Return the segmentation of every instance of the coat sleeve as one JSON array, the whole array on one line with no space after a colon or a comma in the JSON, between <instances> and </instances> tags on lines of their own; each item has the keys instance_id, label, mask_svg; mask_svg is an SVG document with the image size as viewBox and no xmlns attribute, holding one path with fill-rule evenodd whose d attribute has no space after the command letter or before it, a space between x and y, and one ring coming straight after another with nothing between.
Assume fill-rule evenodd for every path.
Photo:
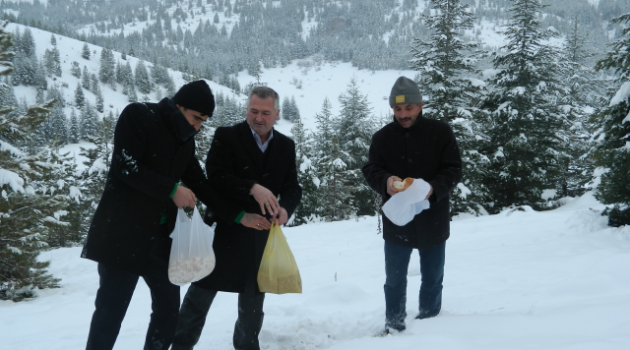
<instances>
[{"instance_id":1,"label":"coat sleeve","mask_svg":"<svg viewBox=\"0 0 630 350\"><path fill-rule=\"evenodd\" d=\"M147 145L147 133L155 131L151 126L156 121L148 115L154 112L141 103L135 103L127 106L121 114L115 128L114 137L114 146L110 173L122 182L139 191L160 200L167 200L172 192L176 182L168 177L158 174L144 165L143 159Z\"/></svg>"},{"instance_id":2,"label":"coat sleeve","mask_svg":"<svg viewBox=\"0 0 630 350\"><path fill-rule=\"evenodd\" d=\"M206 167L208 178L219 192L225 196L244 201L248 200L251 189L256 182L252 180L237 177L233 172L236 154L230 144L230 139L234 139L236 135L230 135L230 128L218 128L215 133L212 143L207 156Z\"/></svg>"},{"instance_id":3,"label":"coat sleeve","mask_svg":"<svg viewBox=\"0 0 630 350\"><path fill-rule=\"evenodd\" d=\"M230 201L226 200L224 196L220 195L214 188L206 177L198 161L193 152L183 175L182 176L182 181L207 207L212 219L220 218L227 222L232 222L242 210Z\"/></svg>"},{"instance_id":4,"label":"coat sleeve","mask_svg":"<svg viewBox=\"0 0 630 350\"><path fill-rule=\"evenodd\" d=\"M385 169L385 162L381 151L382 149L381 139L378 133L373 136L369 150L368 159L367 163L362 168L362 172L369 186L379 194L381 195L383 199L386 199L390 196L387 192L387 180L392 174Z\"/></svg>"},{"instance_id":5,"label":"coat sleeve","mask_svg":"<svg viewBox=\"0 0 630 350\"><path fill-rule=\"evenodd\" d=\"M446 124L443 138L445 141L441 151L437 176L431 181L428 182L433 188L433 195L429 198L430 202L437 202L448 197L449 194L461 180L462 174L462 169L461 158L455 137L451 128Z\"/></svg>"},{"instance_id":6,"label":"coat sleeve","mask_svg":"<svg viewBox=\"0 0 630 350\"><path fill-rule=\"evenodd\" d=\"M302 195L302 189L298 182L295 147L295 143L291 140L287 139L290 144L289 149L289 159L283 160L289 162L289 169L285 176L284 181L283 181L279 192L280 198L279 204L286 210L289 218L290 218L300 202Z\"/></svg>"}]
</instances>

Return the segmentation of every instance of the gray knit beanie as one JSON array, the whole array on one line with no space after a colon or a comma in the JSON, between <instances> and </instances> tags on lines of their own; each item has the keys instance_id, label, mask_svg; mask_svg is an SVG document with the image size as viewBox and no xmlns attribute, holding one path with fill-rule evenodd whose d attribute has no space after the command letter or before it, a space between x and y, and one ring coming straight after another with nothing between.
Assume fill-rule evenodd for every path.
<instances>
[{"instance_id":1,"label":"gray knit beanie","mask_svg":"<svg viewBox=\"0 0 630 350\"><path fill-rule=\"evenodd\" d=\"M397 79L391 91L389 99L390 107L398 104L418 104L422 103L422 96L418 87L416 83L412 80L403 76L402 76Z\"/></svg>"}]
</instances>

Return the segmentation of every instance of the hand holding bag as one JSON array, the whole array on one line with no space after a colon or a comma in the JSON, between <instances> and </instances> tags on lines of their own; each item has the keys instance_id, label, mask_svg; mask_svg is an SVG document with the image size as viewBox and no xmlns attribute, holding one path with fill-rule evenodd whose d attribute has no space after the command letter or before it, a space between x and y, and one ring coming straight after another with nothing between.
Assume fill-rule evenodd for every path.
<instances>
[{"instance_id":1,"label":"hand holding bag","mask_svg":"<svg viewBox=\"0 0 630 350\"><path fill-rule=\"evenodd\" d=\"M429 201L424 199L429 192L431 187L427 182L422 179L415 179L411 185L405 191L394 194L383 206L381 211L395 224L399 226L403 226L410 222L417 214L430 207Z\"/></svg>"},{"instance_id":2,"label":"hand holding bag","mask_svg":"<svg viewBox=\"0 0 630 350\"><path fill-rule=\"evenodd\" d=\"M183 209L179 209L174 230L171 234L172 243L169 261L168 272L169 279L173 284L182 285L197 281L207 276L214 270L216 262L215 255L213 250L214 230L209 226L204 223L196 206L191 220L189 219Z\"/></svg>"}]
</instances>

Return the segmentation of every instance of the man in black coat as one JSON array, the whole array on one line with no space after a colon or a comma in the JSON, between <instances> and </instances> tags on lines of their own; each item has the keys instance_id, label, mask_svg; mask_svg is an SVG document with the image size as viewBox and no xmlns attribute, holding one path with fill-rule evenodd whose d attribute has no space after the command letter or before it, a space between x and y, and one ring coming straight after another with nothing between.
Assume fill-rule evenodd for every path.
<instances>
[{"instance_id":1,"label":"man in black coat","mask_svg":"<svg viewBox=\"0 0 630 350\"><path fill-rule=\"evenodd\" d=\"M416 83L405 77L400 77L393 86L389 100L394 113L394 121L384 127L373 135L368 161L362 168L363 174L371 188L381 194L384 203L398 192L391 184L407 177L424 179L430 186L430 191L425 199L429 199L430 208L415 216L412 221L403 226L398 226L383 215L383 221L386 279L384 287L386 306L386 324L384 334L405 330L407 273L411 253L414 248L419 250L422 279L419 298L419 314L415 317L419 319L436 316L441 308L445 253L445 242L450 236L449 194L461 179L461 161L459 151L451 128L446 123L422 117L422 97Z\"/></svg>"},{"instance_id":2,"label":"man in black coat","mask_svg":"<svg viewBox=\"0 0 630 350\"><path fill-rule=\"evenodd\" d=\"M196 199L195 194L206 204L217 201L218 195L208 182L195 156L195 143L193 138L204 121L211 117L214 109L214 96L205 81L196 81L183 86L172 99L166 98L157 103L134 103L127 106L120 115L115 129L112 159L104 191L93 218L81 256L98 262L100 282L87 344L87 350L112 349L139 278L143 278L151 290L152 300L152 312L144 349L166 350L171 344L177 320L180 299L178 287L169 282L167 269L171 240L168 235L173 231L177 208L194 207ZM235 218L239 208L224 205L215 210L215 215ZM188 188L179 185L180 179Z\"/></svg>"},{"instance_id":3,"label":"man in black coat","mask_svg":"<svg viewBox=\"0 0 630 350\"><path fill-rule=\"evenodd\" d=\"M230 127L217 128L207 159L206 169L208 177L222 196L227 197L227 204L238 206L241 211L236 219L226 220L212 211L208 211L205 219L207 223L217 222L213 247L216 255L216 267L212 274L190 286L182 304L172 350L192 349L199 340L208 311L218 291L239 293L238 304L238 318L234 328L233 343L236 350L260 350L258 338L263 322L263 304L265 294L258 290L257 275L272 222L277 221L279 225L285 224L299 203L302 191L297 179L294 142L272 128L279 115L279 97L275 91L267 87L255 87L250 94L246 121Z\"/></svg>"}]
</instances>

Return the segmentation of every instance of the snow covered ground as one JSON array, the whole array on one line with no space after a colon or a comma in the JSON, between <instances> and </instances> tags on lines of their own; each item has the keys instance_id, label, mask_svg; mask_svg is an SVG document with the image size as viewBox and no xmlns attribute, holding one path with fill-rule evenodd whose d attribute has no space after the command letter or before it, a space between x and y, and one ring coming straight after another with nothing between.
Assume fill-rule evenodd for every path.
<instances>
[{"instance_id":1,"label":"snow covered ground","mask_svg":"<svg viewBox=\"0 0 630 350\"><path fill-rule=\"evenodd\" d=\"M332 223L316 223L284 230L299 265L304 285L303 294L268 295L265 304L265 323L260 338L263 349L286 350L332 349L336 350L429 349L503 350L556 349L569 350L595 349L630 350L630 227L609 228L599 213L603 207L589 193L556 210L544 212L524 211L504 212L497 215L457 220L452 223L452 237L448 241L442 313L434 319L415 320L420 279L418 259L412 258L409 275L408 329L400 334L383 338L372 337L383 327L384 301L382 286L384 282L383 241L376 229L376 219L371 217ZM23 303L0 302L0 337L3 349L36 350L81 349L85 346L98 280L96 263L79 258L80 248L64 248L43 253L40 258L51 261L50 272L62 279L63 288L40 291L38 298ZM197 349L232 350L231 340L237 300L235 294L220 293L213 306ZM150 296L145 283L140 281L124 322L115 350L142 348L150 311Z\"/></svg>"}]
</instances>

